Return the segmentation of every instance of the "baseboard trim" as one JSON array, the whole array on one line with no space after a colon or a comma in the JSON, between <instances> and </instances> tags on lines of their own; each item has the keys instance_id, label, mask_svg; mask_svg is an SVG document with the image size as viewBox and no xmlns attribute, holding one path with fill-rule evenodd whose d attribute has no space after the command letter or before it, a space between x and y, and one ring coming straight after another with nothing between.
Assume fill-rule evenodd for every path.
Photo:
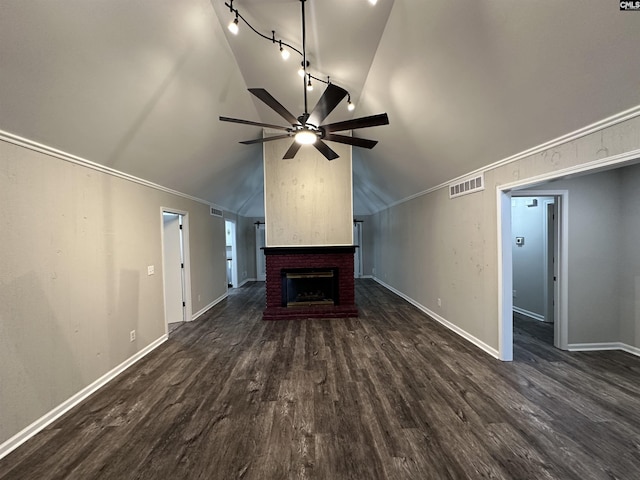
<instances>
[{"instance_id":1,"label":"baseboard trim","mask_svg":"<svg viewBox=\"0 0 640 480\"><path fill-rule=\"evenodd\" d=\"M250 282L254 282L258 280L255 278L248 278L243 281L243 282L239 284L237 288L239 288L243 286L247 283Z\"/></svg>"},{"instance_id":2,"label":"baseboard trim","mask_svg":"<svg viewBox=\"0 0 640 480\"><path fill-rule=\"evenodd\" d=\"M544 316L521 308L519 307L513 306L512 308L514 312L515 312L538 321L540 321L544 322L545 320Z\"/></svg>"},{"instance_id":3,"label":"baseboard trim","mask_svg":"<svg viewBox=\"0 0 640 480\"><path fill-rule=\"evenodd\" d=\"M206 312L213 307L228 297L228 292L225 292L225 293L203 308L194 314L193 313L191 321L195 320Z\"/></svg>"},{"instance_id":4,"label":"baseboard trim","mask_svg":"<svg viewBox=\"0 0 640 480\"><path fill-rule=\"evenodd\" d=\"M465 339L496 359L500 359L498 350L490 346L444 318L429 309L393 287L381 281L380 279L373 277L374 280L382 286L399 296L447 328Z\"/></svg>"},{"instance_id":5,"label":"baseboard trim","mask_svg":"<svg viewBox=\"0 0 640 480\"><path fill-rule=\"evenodd\" d=\"M71 409L79 404L91 395L138 361L162 344L168 339L168 335L164 334L159 338L87 386L19 432L0 445L0 460L48 426Z\"/></svg>"},{"instance_id":6,"label":"baseboard trim","mask_svg":"<svg viewBox=\"0 0 640 480\"><path fill-rule=\"evenodd\" d=\"M584 351L596 351L619 350L624 351L630 354L640 357L640 348L636 347L620 342L603 342L599 343L577 343L568 345L568 350L573 352Z\"/></svg>"}]
</instances>

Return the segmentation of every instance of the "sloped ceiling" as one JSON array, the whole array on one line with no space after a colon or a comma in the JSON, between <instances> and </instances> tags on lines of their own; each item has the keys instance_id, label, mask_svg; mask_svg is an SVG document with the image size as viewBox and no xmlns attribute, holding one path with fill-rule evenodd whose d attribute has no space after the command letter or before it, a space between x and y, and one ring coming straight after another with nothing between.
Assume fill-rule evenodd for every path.
<instances>
[{"instance_id":1,"label":"sloped ceiling","mask_svg":"<svg viewBox=\"0 0 640 480\"><path fill-rule=\"evenodd\" d=\"M313 75L326 76L349 91L358 108L350 114L342 104L328 119L335 121L387 111L391 125L356 131L354 135L381 141L372 151L354 149L354 205L356 214L366 214L468 172L640 104L640 12L619 12L617 2L556 0L517 1L511 0L380 0L372 7L367 0L307 0L308 51ZM247 92L248 87L264 87L294 114L303 113L302 83L295 73L299 59L295 55L283 63L276 47L242 27L239 36L231 36L225 27L233 17L223 0L2 0L0 7L0 129L189 194L247 216L263 215L261 148L237 143L261 135L260 129L217 121L220 115L281 124L281 119ZM276 35L301 49L300 0L234 0L234 6L262 33ZM312 108L322 91L318 84L308 99Z\"/></svg>"}]
</instances>

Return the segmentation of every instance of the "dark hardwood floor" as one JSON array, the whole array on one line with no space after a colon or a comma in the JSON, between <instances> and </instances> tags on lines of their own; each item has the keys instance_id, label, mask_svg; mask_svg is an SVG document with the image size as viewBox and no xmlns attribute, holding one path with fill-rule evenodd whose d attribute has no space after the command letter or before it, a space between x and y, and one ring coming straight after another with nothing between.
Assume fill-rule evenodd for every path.
<instances>
[{"instance_id":1,"label":"dark hardwood floor","mask_svg":"<svg viewBox=\"0 0 640 480\"><path fill-rule=\"evenodd\" d=\"M357 281L357 301L362 315L356 319L263 322L264 286L256 282L237 290L198 321L180 326L166 343L0 462L0 479L375 479L638 479L640 474L640 359L621 352L571 353L559 351L515 325L515 361L501 364L370 280Z\"/></svg>"}]
</instances>

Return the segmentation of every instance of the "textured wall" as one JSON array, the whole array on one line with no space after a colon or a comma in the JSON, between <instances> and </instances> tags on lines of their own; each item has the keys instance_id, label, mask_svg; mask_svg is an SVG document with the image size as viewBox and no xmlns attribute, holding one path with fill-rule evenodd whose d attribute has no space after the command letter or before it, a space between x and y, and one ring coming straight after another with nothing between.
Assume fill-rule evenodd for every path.
<instances>
[{"instance_id":1,"label":"textured wall","mask_svg":"<svg viewBox=\"0 0 640 480\"><path fill-rule=\"evenodd\" d=\"M486 190L451 200L443 188L379 212L373 217L376 231L375 258L376 277L400 291L493 348L498 348L498 258L496 187L551 172L634 150L640 148L640 118L634 118L581 138L484 172ZM571 325L569 343L578 341ZM437 298L442 298L442 307L437 306Z\"/></svg>"},{"instance_id":2,"label":"textured wall","mask_svg":"<svg viewBox=\"0 0 640 480\"><path fill-rule=\"evenodd\" d=\"M192 311L196 312L226 293L224 253L224 225L221 219L210 216L208 206L0 141L0 229L0 395L0 444L130 357L165 334L163 297L161 231L161 206L188 211L192 263L191 267ZM155 275L147 276L147 265L155 265ZM129 331L137 331L137 340L129 342Z\"/></svg>"},{"instance_id":3,"label":"textured wall","mask_svg":"<svg viewBox=\"0 0 640 480\"><path fill-rule=\"evenodd\" d=\"M303 146L294 159L286 160L281 159L291 143L290 139L267 142L264 145L266 242L268 247L285 246L353 245L352 174L351 147L344 145L332 143L331 146L341 157L330 162L312 146Z\"/></svg>"}]
</instances>

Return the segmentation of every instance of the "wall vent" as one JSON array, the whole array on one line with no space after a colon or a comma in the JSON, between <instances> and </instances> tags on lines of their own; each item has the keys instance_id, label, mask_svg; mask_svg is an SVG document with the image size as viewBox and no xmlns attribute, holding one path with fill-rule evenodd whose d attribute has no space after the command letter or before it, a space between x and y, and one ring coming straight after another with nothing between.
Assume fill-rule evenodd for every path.
<instances>
[{"instance_id":1,"label":"wall vent","mask_svg":"<svg viewBox=\"0 0 640 480\"><path fill-rule=\"evenodd\" d=\"M479 191L484 190L484 174L476 175L468 177L458 182L449 185L449 192L450 198L453 198L472 193Z\"/></svg>"},{"instance_id":2,"label":"wall vent","mask_svg":"<svg viewBox=\"0 0 640 480\"><path fill-rule=\"evenodd\" d=\"M213 216L219 217L223 217L223 211L220 209L210 206L210 214Z\"/></svg>"}]
</instances>

